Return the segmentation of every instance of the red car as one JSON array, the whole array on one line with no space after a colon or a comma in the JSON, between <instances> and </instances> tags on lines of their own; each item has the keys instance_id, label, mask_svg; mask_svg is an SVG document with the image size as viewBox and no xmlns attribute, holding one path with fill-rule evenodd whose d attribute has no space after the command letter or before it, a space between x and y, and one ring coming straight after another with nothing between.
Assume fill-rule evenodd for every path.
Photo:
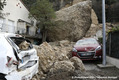
<instances>
[{"instance_id":1,"label":"red car","mask_svg":"<svg viewBox=\"0 0 119 80\"><path fill-rule=\"evenodd\" d=\"M80 58L82 60L94 60L98 59L102 57L102 51L101 44L100 46L96 39L92 38L84 38L86 39L82 39L76 42L76 44L75 44L73 49L72 52L72 56L76 56Z\"/></svg>"}]
</instances>

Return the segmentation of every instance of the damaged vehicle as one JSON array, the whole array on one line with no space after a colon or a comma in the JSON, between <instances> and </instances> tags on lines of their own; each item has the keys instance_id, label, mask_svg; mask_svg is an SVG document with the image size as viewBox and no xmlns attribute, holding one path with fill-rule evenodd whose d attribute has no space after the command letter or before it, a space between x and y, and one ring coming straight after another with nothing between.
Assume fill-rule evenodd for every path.
<instances>
[{"instance_id":1,"label":"damaged vehicle","mask_svg":"<svg viewBox=\"0 0 119 80\"><path fill-rule=\"evenodd\" d=\"M0 63L1 61L0 68L0 80L29 80L38 72L38 68L39 58L37 55L37 52L33 47L30 41L17 34L8 33L4 33L0 32Z\"/></svg>"},{"instance_id":2,"label":"damaged vehicle","mask_svg":"<svg viewBox=\"0 0 119 80\"><path fill-rule=\"evenodd\" d=\"M92 60L101 59L102 57L102 50L101 46L96 39L92 38L86 38L82 39L76 42L76 44L75 44L73 49L72 50L72 56L76 56L80 58L82 60Z\"/></svg>"}]
</instances>

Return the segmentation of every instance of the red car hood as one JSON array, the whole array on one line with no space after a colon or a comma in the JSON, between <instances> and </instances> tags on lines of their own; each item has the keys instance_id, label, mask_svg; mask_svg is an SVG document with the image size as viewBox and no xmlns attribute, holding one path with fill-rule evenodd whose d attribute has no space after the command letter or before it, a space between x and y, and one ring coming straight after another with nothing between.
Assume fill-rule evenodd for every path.
<instances>
[{"instance_id":1,"label":"red car hood","mask_svg":"<svg viewBox=\"0 0 119 80\"><path fill-rule=\"evenodd\" d=\"M86 45L75 45L74 48L78 51L85 52L90 51L94 51L99 45L100 44L95 44L91 45L93 44L90 44Z\"/></svg>"}]
</instances>

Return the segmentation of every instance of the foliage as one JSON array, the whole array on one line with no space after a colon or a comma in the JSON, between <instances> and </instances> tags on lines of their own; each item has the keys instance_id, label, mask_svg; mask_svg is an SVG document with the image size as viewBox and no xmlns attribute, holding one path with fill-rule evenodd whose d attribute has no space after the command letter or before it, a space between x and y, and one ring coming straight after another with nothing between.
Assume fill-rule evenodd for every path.
<instances>
[{"instance_id":1,"label":"foliage","mask_svg":"<svg viewBox=\"0 0 119 80\"><path fill-rule=\"evenodd\" d=\"M52 4L47 0L37 0L36 3L33 4L30 10L31 15L35 17L39 22L40 20L40 26L42 26L44 30L45 29L46 29L50 26L52 26L53 21L52 23L53 20L51 19L55 18L55 12L52 7Z\"/></svg>"},{"instance_id":2,"label":"foliage","mask_svg":"<svg viewBox=\"0 0 119 80\"><path fill-rule=\"evenodd\" d=\"M106 0L106 4L110 5L117 2L119 0Z\"/></svg>"},{"instance_id":3,"label":"foliage","mask_svg":"<svg viewBox=\"0 0 119 80\"><path fill-rule=\"evenodd\" d=\"M119 26L115 26L117 27L113 27L110 32L114 32L119 31Z\"/></svg>"},{"instance_id":4,"label":"foliage","mask_svg":"<svg viewBox=\"0 0 119 80\"><path fill-rule=\"evenodd\" d=\"M29 10L32 6L32 4L33 4L37 1L35 0L22 0Z\"/></svg>"},{"instance_id":5,"label":"foliage","mask_svg":"<svg viewBox=\"0 0 119 80\"><path fill-rule=\"evenodd\" d=\"M46 41L47 34L47 30L50 29L52 28L50 27L52 27L54 22L53 19L54 17L55 19L55 11L53 9L53 5L48 1L50 0L37 0L36 3L34 3L30 9L30 16L33 17L31 16L35 17L35 20L36 18L38 22L39 20L39 26L41 30L42 28L42 35L43 33L42 38L42 42Z\"/></svg>"},{"instance_id":6,"label":"foliage","mask_svg":"<svg viewBox=\"0 0 119 80\"><path fill-rule=\"evenodd\" d=\"M7 0L3 0L3 2L0 0L0 10L2 10L4 6L5 4L6 6L6 2L5 1Z\"/></svg>"},{"instance_id":7,"label":"foliage","mask_svg":"<svg viewBox=\"0 0 119 80\"><path fill-rule=\"evenodd\" d=\"M111 31L112 33L115 32L119 32L119 26L115 26L111 28L107 33L108 35Z\"/></svg>"},{"instance_id":8,"label":"foliage","mask_svg":"<svg viewBox=\"0 0 119 80\"><path fill-rule=\"evenodd\" d=\"M104 38L100 37L99 36L98 41L101 45L103 43L102 40Z\"/></svg>"}]
</instances>

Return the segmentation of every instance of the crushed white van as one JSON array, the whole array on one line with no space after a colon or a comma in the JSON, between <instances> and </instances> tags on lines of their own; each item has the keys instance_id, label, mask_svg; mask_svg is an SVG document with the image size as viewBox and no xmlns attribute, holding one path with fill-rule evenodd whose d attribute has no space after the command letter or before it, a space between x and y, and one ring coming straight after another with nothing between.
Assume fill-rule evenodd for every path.
<instances>
[{"instance_id":1,"label":"crushed white van","mask_svg":"<svg viewBox=\"0 0 119 80\"><path fill-rule=\"evenodd\" d=\"M37 52L33 47L30 41L17 34L8 33L4 33L0 32L0 80L29 80L38 72L38 68L39 58L37 55ZM23 44L24 42L25 44L25 45Z\"/></svg>"}]
</instances>

